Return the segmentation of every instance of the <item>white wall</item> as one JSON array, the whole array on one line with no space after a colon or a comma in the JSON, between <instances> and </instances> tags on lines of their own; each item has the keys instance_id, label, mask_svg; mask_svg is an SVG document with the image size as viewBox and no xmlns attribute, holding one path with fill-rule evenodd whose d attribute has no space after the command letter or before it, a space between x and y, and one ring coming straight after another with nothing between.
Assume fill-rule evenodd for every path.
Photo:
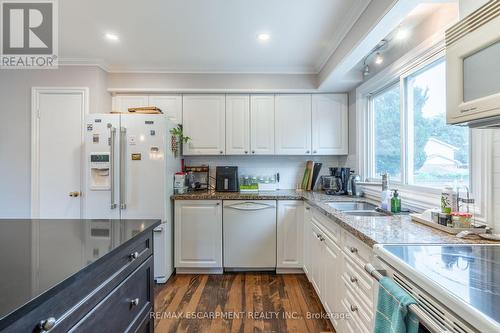
<instances>
[{"instance_id":1,"label":"white wall","mask_svg":"<svg viewBox=\"0 0 500 333\"><path fill-rule=\"evenodd\" d=\"M185 157L186 166L210 165L210 175L215 178L215 166L238 166L239 175L271 176L279 172L280 174L280 189L295 189L302 179L307 160L312 160L323 163L320 175L328 174L328 168L338 166L338 158L334 156L240 156L223 156L203 157Z\"/></svg>"},{"instance_id":2,"label":"white wall","mask_svg":"<svg viewBox=\"0 0 500 333\"><path fill-rule=\"evenodd\" d=\"M317 89L317 75L253 74L197 74L175 73L110 73L108 77L108 88L131 88L142 89L146 88L165 89L271 89Z\"/></svg>"},{"instance_id":3,"label":"white wall","mask_svg":"<svg viewBox=\"0 0 500 333\"><path fill-rule=\"evenodd\" d=\"M42 70L1 70L0 75L0 207L0 217L30 217L30 185L31 123L31 88L36 86L51 87L89 87L90 95L90 113L107 112L111 109L111 96L105 91L107 74L98 67L63 67L58 69Z\"/></svg>"}]
</instances>

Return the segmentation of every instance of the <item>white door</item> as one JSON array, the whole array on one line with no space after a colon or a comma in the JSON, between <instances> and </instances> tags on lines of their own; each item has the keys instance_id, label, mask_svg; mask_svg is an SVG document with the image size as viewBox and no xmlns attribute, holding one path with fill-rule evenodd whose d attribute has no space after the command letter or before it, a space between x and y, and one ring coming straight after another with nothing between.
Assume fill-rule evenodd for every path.
<instances>
[{"instance_id":1,"label":"white door","mask_svg":"<svg viewBox=\"0 0 500 333\"><path fill-rule=\"evenodd\" d=\"M149 106L149 99L147 95L118 95L113 97L112 102L112 111L120 112L123 113L127 113L129 108L144 107Z\"/></svg>"},{"instance_id":2,"label":"white door","mask_svg":"<svg viewBox=\"0 0 500 333\"><path fill-rule=\"evenodd\" d=\"M250 138L251 142L250 146L252 154L259 155L273 155L275 151L275 99L274 95L252 95L250 102Z\"/></svg>"},{"instance_id":3,"label":"white door","mask_svg":"<svg viewBox=\"0 0 500 333\"><path fill-rule=\"evenodd\" d=\"M348 99L346 94L316 94L312 96L312 153L316 155L340 155L348 153Z\"/></svg>"},{"instance_id":4,"label":"white door","mask_svg":"<svg viewBox=\"0 0 500 333\"><path fill-rule=\"evenodd\" d=\"M249 95L226 95L226 155L245 155L249 154L250 148L250 102Z\"/></svg>"},{"instance_id":5,"label":"white door","mask_svg":"<svg viewBox=\"0 0 500 333\"><path fill-rule=\"evenodd\" d=\"M323 245L322 270L323 304L327 313L341 313L341 302L343 293L341 293L342 280L341 279L342 257L343 255L341 249L331 240L327 237L324 237ZM337 331L339 331L340 320L339 320L333 316L331 318L332 323Z\"/></svg>"},{"instance_id":6,"label":"white door","mask_svg":"<svg viewBox=\"0 0 500 333\"><path fill-rule=\"evenodd\" d=\"M86 118L84 126L85 138L85 147L84 170L85 186L83 192L85 200L83 217L89 219L116 219L120 218L120 211L118 202L119 184L119 153L120 115L107 113L109 114L89 114ZM110 161L107 163L93 163L91 159L95 159L100 156Z\"/></svg>"},{"instance_id":7,"label":"white door","mask_svg":"<svg viewBox=\"0 0 500 333\"><path fill-rule=\"evenodd\" d=\"M322 257L322 248L323 246L320 240L321 232L319 228L314 224L312 223L309 236L310 240L311 258L311 282L317 293L320 298L322 298L322 281L321 277L322 263L321 259Z\"/></svg>"},{"instance_id":8,"label":"white door","mask_svg":"<svg viewBox=\"0 0 500 333\"><path fill-rule=\"evenodd\" d=\"M278 247L277 250L277 268L302 268L303 262L303 226L304 214L302 201L292 200L280 200L278 203L278 217L277 240Z\"/></svg>"},{"instance_id":9,"label":"white door","mask_svg":"<svg viewBox=\"0 0 500 333\"><path fill-rule=\"evenodd\" d=\"M172 95L150 95L148 102L149 106L153 106L157 107L162 110L163 114L165 114L169 120L175 124L182 124L182 94L174 94Z\"/></svg>"},{"instance_id":10,"label":"white door","mask_svg":"<svg viewBox=\"0 0 500 333\"><path fill-rule=\"evenodd\" d=\"M310 241L311 241L310 237L309 237L312 231L312 213L311 208L308 204L304 204L304 233L303 252L304 256L303 261L303 268L305 273L309 280L311 280L311 248Z\"/></svg>"},{"instance_id":11,"label":"white door","mask_svg":"<svg viewBox=\"0 0 500 333\"><path fill-rule=\"evenodd\" d=\"M175 215L174 222L175 238L174 242L175 250L175 266L183 268L222 268L222 201L218 200L177 200L175 203Z\"/></svg>"},{"instance_id":12,"label":"white door","mask_svg":"<svg viewBox=\"0 0 500 333\"><path fill-rule=\"evenodd\" d=\"M149 115L130 114L121 116L120 135L121 144L120 179L119 197L120 199L121 219L143 218L166 219L165 205L167 201L165 188L166 184L165 160L167 145L167 120L165 115Z\"/></svg>"},{"instance_id":13,"label":"white door","mask_svg":"<svg viewBox=\"0 0 500 333\"><path fill-rule=\"evenodd\" d=\"M311 155L311 95L307 94L292 94L290 95L277 95L276 99L275 122L276 154L281 155Z\"/></svg>"},{"instance_id":14,"label":"white door","mask_svg":"<svg viewBox=\"0 0 500 333\"><path fill-rule=\"evenodd\" d=\"M87 102L88 90L84 88L80 89L55 90L33 88L32 145L32 217L49 218L81 218L81 209L83 141L83 122L84 116L88 109Z\"/></svg>"},{"instance_id":15,"label":"white door","mask_svg":"<svg viewBox=\"0 0 500 333\"><path fill-rule=\"evenodd\" d=\"M225 154L225 95L183 95L183 122L184 134L192 139L184 147L184 155L221 155Z\"/></svg>"}]
</instances>

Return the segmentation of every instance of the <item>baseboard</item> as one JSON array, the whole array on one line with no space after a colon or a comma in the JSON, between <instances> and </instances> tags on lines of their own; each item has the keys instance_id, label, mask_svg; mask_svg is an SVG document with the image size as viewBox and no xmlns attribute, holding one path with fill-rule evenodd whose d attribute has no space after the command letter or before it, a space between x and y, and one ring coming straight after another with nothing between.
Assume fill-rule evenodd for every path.
<instances>
[{"instance_id":1,"label":"baseboard","mask_svg":"<svg viewBox=\"0 0 500 333\"><path fill-rule=\"evenodd\" d=\"M177 267L176 270L176 274L223 274L223 268L181 268Z\"/></svg>"},{"instance_id":2,"label":"baseboard","mask_svg":"<svg viewBox=\"0 0 500 333\"><path fill-rule=\"evenodd\" d=\"M276 268L276 274L305 274L302 268Z\"/></svg>"}]
</instances>

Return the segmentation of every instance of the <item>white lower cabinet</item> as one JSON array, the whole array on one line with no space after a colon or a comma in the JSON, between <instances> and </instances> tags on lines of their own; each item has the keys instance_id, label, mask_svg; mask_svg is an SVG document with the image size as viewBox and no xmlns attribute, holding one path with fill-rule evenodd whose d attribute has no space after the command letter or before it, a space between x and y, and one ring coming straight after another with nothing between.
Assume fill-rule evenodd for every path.
<instances>
[{"instance_id":1,"label":"white lower cabinet","mask_svg":"<svg viewBox=\"0 0 500 333\"><path fill-rule=\"evenodd\" d=\"M306 236L304 240L304 271L317 293L337 333L370 333L373 329L373 323L376 292L374 279L364 271L364 265L372 260L373 255L371 249L314 208L305 205L310 209L304 211L304 230Z\"/></svg>"},{"instance_id":2,"label":"white lower cabinet","mask_svg":"<svg viewBox=\"0 0 500 333\"><path fill-rule=\"evenodd\" d=\"M302 269L303 265L303 231L304 215L303 202L298 200L278 200L278 207L277 230L277 269L285 269L289 268L294 269Z\"/></svg>"},{"instance_id":3,"label":"white lower cabinet","mask_svg":"<svg viewBox=\"0 0 500 333\"><path fill-rule=\"evenodd\" d=\"M310 237L312 230L312 210L310 204L304 203L304 220L303 229L304 241L303 269L310 282L311 258L311 237Z\"/></svg>"},{"instance_id":4,"label":"white lower cabinet","mask_svg":"<svg viewBox=\"0 0 500 333\"><path fill-rule=\"evenodd\" d=\"M174 242L175 246L175 266L178 270L184 268L194 269L197 268L210 268L222 270L222 201L218 200L177 200L175 203L175 218L174 222L175 236Z\"/></svg>"}]
</instances>

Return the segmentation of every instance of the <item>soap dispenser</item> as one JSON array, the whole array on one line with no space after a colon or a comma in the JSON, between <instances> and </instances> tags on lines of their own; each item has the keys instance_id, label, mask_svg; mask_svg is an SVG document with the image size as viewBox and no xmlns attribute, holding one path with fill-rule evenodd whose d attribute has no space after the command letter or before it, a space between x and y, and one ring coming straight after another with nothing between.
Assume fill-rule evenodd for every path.
<instances>
[{"instance_id":1,"label":"soap dispenser","mask_svg":"<svg viewBox=\"0 0 500 333\"><path fill-rule=\"evenodd\" d=\"M396 189L392 191L394 192L393 193L391 201L391 212L394 213L400 213L401 211L401 199L399 196L398 190Z\"/></svg>"}]
</instances>

